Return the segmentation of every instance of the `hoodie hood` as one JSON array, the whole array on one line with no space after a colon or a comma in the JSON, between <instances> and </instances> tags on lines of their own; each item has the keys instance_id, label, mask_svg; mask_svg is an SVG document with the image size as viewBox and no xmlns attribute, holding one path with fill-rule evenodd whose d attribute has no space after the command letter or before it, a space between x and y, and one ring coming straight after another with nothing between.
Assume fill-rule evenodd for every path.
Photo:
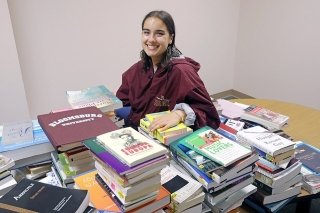
<instances>
[{"instance_id":1,"label":"hoodie hood","mask_svg":"<svg viewBox=\"0 0 320 213\"><path fill-rule=\"evenodd\" d=\"M179 57L181 58L176 58L172 59L171 63L173 66L176 65L183 64L191 66L196 71L194 72L198 72L200 69L200 64L194 60L190 58L186 57Z\"/></svg>"}]
</instances>

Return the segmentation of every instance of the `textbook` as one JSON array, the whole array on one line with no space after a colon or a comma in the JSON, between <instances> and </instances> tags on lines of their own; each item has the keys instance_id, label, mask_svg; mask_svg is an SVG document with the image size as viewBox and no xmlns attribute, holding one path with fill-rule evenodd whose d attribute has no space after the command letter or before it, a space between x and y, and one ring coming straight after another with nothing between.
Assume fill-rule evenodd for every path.
<instances>
[{"instance_id":1,"label":"textbook","mask_svg":"<svg viewBox=\"0 0 320 213\"><path fill-rule=\"evenodd\" d=\"M131 167L152 159L159 157L162 155L167 154L167 149L153 140L148 138L131 127L126 127L128 128L124 128L117 130L113 131L97 136L97 140L112 154Z\"/></svg>"},{"instance_id":2,"label":"textbook","mask_svg":"<svg viewBox=\"0 0 320 213\"><path fill-rule=\"evenodd\" d=\"M289 118L288 116L278 113L262 107L251 105L250 107L246 108L244 113L241 115L241 119L243 119L255 122L264 126L268 127L268 129L280 129L288 122Z\"/></svg>"},{"instance_id":3,"label":"textbook","mask_svg":"<svg viewBox=\"0 0 320 213\"><path fill-rule=\"evenodd\" d=\"M229 139L218 133L210 127L206 126L201 128L179 140L180 143L197 152L225 167L230 165L235 162L250 155L252 153L251 149L245 147Z\"/></svg>"},{"instance_id":4,"label":"textbook","mask_svg":"<svg viewBox=\"0 0 320 213\"><path fill-rule=\"evenodd\" d=\"M31 212L72 212L79 213L84 211L87 207L89 203L89 194L87 190L82 190L63 188L43 183L36 181L23 178L18 184L2 197L0 199L0 211Z\"/></svg>"},{"instance_id":5,"label":"textbook","mask_svg":"<svg viewBox=\"0 0 320 213\"><path fill-rule=\"evenodd\" d=\"M84 108L70 110L53 113L38 115L39 124L43 129L50 141L53 145L58 151L65 151L72 148L83 145L82 142L87 139L95 137L98 135L118 129L118 127L105 115L98 108L94 107L88 107Z\"/></svg>"},{"instance_id":6,"label":"textbook","mask_svg":"<svg viewBox=\"0 0 320 213\"><path fill-rule=\"evenodd\" d=\"M276 156L277 155L288 151L294 149L294 147L295 143L285 138L280 136L277 134L270 132L266 129L260 126L257 126L246 129L237 132L237 136L240 142L241 143L248 144L255 147L272 156Z\"/></svg>"},{"instance_id":7,"label":"textbook","mask_svg":"<svg viewBox=\"0 0 320 213\"><path fill-rule=\"evenodd\" d=\"M107 112L112 111L115 109L121 108L123 106L122 101L118 98L108 89L103 85L97 85L99 86L94 86L86 88L81 90L71 91L72 90L66 91L67 99L72 108L76 109L78 108L82 108L91 106L95 106L103 112Z\"/></svg>"}]
</instances>

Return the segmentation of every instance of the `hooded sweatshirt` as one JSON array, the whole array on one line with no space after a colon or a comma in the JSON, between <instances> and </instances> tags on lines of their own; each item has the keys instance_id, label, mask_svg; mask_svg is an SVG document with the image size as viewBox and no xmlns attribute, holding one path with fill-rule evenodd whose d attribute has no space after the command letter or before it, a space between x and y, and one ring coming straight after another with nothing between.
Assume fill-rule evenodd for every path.
<instances>
[{"instance_id":1,"label":"hooded sweatshirt","mask_svg":"<svg viewBox=\"0 0 320 213\"><path fill-rule=\"evenodd\" d=\"M177 103L187 103L193 110L195 112L196 118L193 128L196 129L208 125L215 129L219 127L220 121L218 114L201 79L198 74L200 68L200 64L192 59L186 57L172 59L168 66L165 68L159 67L155 73L152 67L148 70L143 69L143 62L139 61L122 74L122 84L116 94L119 99L122 100L124 106L131 106L131 111L129 115L129 124L135 127L139 126L139 122L146 114L168 110L172 110Z\"/></svg>"}]
</instances>

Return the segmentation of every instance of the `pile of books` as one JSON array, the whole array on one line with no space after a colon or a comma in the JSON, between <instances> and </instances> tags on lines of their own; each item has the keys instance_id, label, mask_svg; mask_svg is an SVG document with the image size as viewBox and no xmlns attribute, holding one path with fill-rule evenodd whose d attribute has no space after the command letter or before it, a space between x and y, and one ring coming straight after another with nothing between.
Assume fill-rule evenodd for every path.
<instances>
[{"instance_id":1,"label":"pile of books","mask_svg":"<svg viewBox=\"0 0 320 213\"><path fill-rule=\"evenodd\" d=\"M302 167L301 172L303 175L303 182L302 180L303 185L302 187L310 193L313 194L320 192L320 166L319 162L320 156L320 150L313 146L305 143L301 141L297 141L299 142L296 142L296 151L295 158L299 160L302 164Z\"/></svg>"},{"instance_id":2,"label":"pile of books","mask_svg":"<svg viewBox=\"0 0 320 213\"><path fill-rule=\"evenodd\" d=\"M16 181L12 175L10 171L10 170L15 164L14 160L3 155L0 155L0 196L4 195L6 193L12 188L16 185L17 182Z\"/></svg>"},{"instance_id":3,"label":"pile of books","mask_svg":"<svg viewBox=\"0 0 320 213\"><path fill-rule=\"evenodd\" d=\"M252 185L254 178L253 172L255 168L255 163L258 159L258 154L250 149L243 146L234 141L231 140L220 134L215 130L209 127L203 127L187 136L184 137L170 144L170 149L175 160L181 165L197 180L202 184L206 191L205 202L210 208L211 210L225 212L237 207L240 206L244 198L256 191L256 187Z\"/></svg>"},{"instance_id":4,"label":"pile of books","mask_svg":"<svg viewBox=\"0 0 320 213\"><path fill-rule=\"evenodd\" d=\"M160 194L170 197L170 192L164 193L165 189L162 189L160 172L168 163L169 159L166 148L154 141L146 137L131 127L128 127L103 134L96 137L96 139L85 140L84 144L93 154L97 171L95 179L105 191L109 195L120 210L125 212L129 211L142 212L157 200ZM162 208L171 202L168 198L168 202L160 205L153 205L152 212Z\"/></svg>"},{"instance_id":5,"label":"pile of books","mask_svg":"<svg viewBox=\"0 0 320 213\"><path fill-rule=\"evenodd\" d=\"M67 99L68 102L73 109L84 108L84 107L95 106L108 116L118 127L122 127L124 125L124 121L119 119L115 116L114 109L118 109L123 107L122 101L118 98L107 88L103 85L94 86L90 87L80 90L72 90L66 91Z\"/></svg>"},{"instance_id":6,"label":"pile of books","mask_svg":"<svg viewBox=\"0 0 320 213\"><path fill-rule=\"evenodd\" d=\"M97 107L87 107L85 108L75 109L53 113L44 114L38 116L38 121L51 143L55 149L51 154L53 165L53 171L59 175L64 185L75 182L73 180L74 176L94 169L94 161L90 151L83 145L83 141L90 138L94 138L99 135L119 128L105 115Z\"/></svg>"},{"instance_id":7,"label":"pile of books","mask_svg":"<svg viewBox=\"0 0 320 213\"><path fill-rule=\"evenodd\" d=\"M140 119L140 123L139 132L158 141L163 144L168 145L175 140L179 139L180 138L193 132L193 130L185 125L184 123L180 123L173 127L169 128L165 130L158 129L153 132L149 132L149 127L152 121L156 118L163 115L168 114L171 112L169 111L161 111L163 112L151 113L146 115L145 118Z\"/></svg>"},{"instance_id":8,"label":"pile of books","mask_svg":"<svg viewBox=\"0 0 320 213\"><path fill-rule=\"evenodd\" d=\"M258 167L255 173L255 180L254 184L258 187L258 191L248 198L261 205L277 205L285 200L289 200L300 193L302 184L301 166L302 166L301 162L294 157L295 150L294 143L290 140L287 139L260 126L255 126L238 132L237 136L240 142L244 144L248 144L255 148L259 155L259 159L256 163Z\"/></svg>"}]
</instances>

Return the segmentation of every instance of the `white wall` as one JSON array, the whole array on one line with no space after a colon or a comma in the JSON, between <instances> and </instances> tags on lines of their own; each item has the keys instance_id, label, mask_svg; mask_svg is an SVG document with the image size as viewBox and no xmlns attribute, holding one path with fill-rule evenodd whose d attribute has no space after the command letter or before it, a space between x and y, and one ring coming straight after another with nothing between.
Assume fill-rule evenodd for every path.
<instances>
[{"instance_id":1,"label":"white wall","mask_svg":"<svg viewBox=\"0 0 320 213\"><path fill-rule=\"evenodd\" d=\"M46 113L53 109L62 108L68 105L65 96L65 91L80 89L98 84L104 84L114 91L121 85L121 74L139 59L141 26L141 21L146 13L155 9L161 9L169 11L175 20L177 33L176 42L177 46L185 55L193 58L200 62L202 66L200 74L206 85L210 94L233 88L233 76L235 48L237 32L238 16L240 2L231 0L225 1L218 1L204 0L200 2L191 0L171 0L155 1L145 0L127 1L121 0L117 1L87 0L28 0L24 1L8 0L21 67L24 82L32 118L39 114Z\"/></svg>"},{"instance_id":2,"label":"white wall","mask_svg":"<svg viewBox=\"0 0 320 213\"><path fill-rule=\"evenodd\" d=\"M7 2L6 0L0 0L0 99L0 123L5 122L17 121L25 119L30 119L29 114L28 106L25 94L18 57L17 51L14 39L13 33Z\"/></svg>"},{"instance_id":3,"label":"white wall","mask_svg":"<svg viewBox=\"0 0 320 213\"><path fill-rule=\"evenodd\" d=\"M262 1L242 0L240 10L238 39L237 44L235 71L235 83L234 88L258 98L275 99L296 103L320 109L320 82L319 84L320 75L320 1L314 0L284 0L280 1L276 0Z\"/></svg>"}]
</instances>

